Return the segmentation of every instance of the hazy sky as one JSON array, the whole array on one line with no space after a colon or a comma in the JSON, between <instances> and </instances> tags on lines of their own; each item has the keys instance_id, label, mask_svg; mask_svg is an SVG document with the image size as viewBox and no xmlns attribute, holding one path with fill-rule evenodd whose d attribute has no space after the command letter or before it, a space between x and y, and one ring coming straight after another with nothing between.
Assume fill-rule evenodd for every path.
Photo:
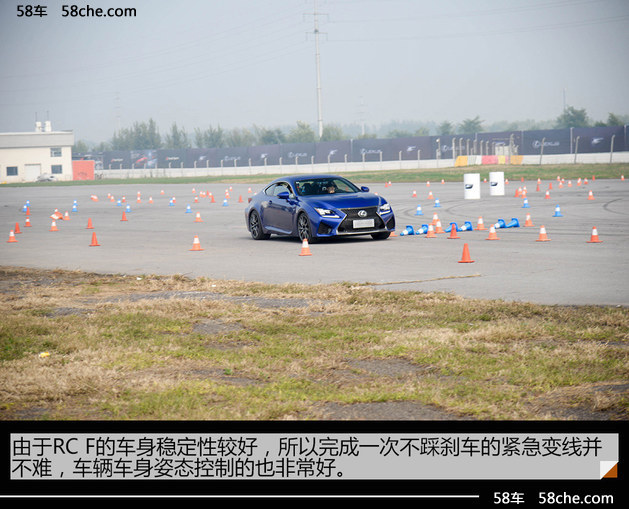
<instances>
[{"instance_id":1,"label":"hazy sky","mask_svg":"<svg viewBox=\"0 0 629 509\"><path fill-rule=\"evenodd\" d=\"M316 127L317 109L314 22L315 0L128 0L76 2L76 7L136 8L136 17L61 16L68 0L40 0L31 4L47 5L46 16L19 16L17 6L27 4L24 0L0 0L0 132L33 131L35 119L52 121L53 129L74 130L76 139L92 142L109 141L117 128L154 118L165 135L174 121L190 133L197 127L284 127L304 121ZM383 124L393 121L441 122L447 120L455 124L477 116L485 122L555 119L565 104L585 109L592 120L605 120L609 113L629 115L629 0L318 0L323 124Z\"/></svg>"}]
</instances>

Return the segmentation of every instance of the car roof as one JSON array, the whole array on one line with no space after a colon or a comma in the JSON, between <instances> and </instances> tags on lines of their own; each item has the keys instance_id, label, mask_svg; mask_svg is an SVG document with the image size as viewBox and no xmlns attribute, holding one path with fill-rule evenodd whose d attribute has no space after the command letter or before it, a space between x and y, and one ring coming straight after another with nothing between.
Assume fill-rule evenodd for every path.
<instances>
[{"instance_id":1,"label":"car roof","mask_svg":"<svg viewBox=\"0 0 629 509\"><path fill-rule=\"evenodd\" d=\"M280 177L272 181L272 183L279 182L294 182L297 180L306 180L324 178L342 178L347 180L346 178L338 175L332 174L306 174L304 175L295 175Z\"/></svg>"}]
</instances>

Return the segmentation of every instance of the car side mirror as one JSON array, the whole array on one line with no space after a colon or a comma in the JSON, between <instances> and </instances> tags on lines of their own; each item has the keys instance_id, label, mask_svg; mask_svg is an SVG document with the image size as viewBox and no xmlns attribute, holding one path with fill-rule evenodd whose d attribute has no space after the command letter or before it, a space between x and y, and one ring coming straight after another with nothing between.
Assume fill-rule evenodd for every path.
<instances>
[{"instance_id":1,"label":"car side mirror","mask_svg":"<svg viewBox=\"0 0 629 509\"><path fill-rule=\"evenodd\" d=\"M288 200L290 196L289 192L283 191L285 192L282 192L278 193L277 197L281 199Z\"/></svg>"},{"instance_id":2,"label":"car side mirror","mask_svg":"<svg viewBox=\"0 0 629 509\"><path fill-rule=\"evenodd\" d=\"M362 186L361 189L362 192L369 192L369 188L366 186Z\"/></svg>"}]
</instances>

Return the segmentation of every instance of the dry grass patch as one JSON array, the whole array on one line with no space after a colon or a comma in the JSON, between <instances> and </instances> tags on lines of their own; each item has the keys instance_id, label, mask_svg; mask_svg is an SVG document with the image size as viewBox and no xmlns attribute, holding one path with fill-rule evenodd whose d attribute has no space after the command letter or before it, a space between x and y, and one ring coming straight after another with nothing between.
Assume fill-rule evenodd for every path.
<instances>
[{"instance_id":1,"label":"dry grass patch","mask_svg":"<svg viewBox=\"0 0 629 509\"><path fill-rule=\"evenodd\" d=\"M464 299L450 294L392 291L357 285L273 285L180 277L104 275L0 267L0 300L5 311L0 319L0 419L303 419L334 418L381 419L384 411L399 412L399 419L519 419L580 418L626 419L629 414L627 400L629 317L624 309L596 307L563 307Z\"/></svg>"}]
</instances>

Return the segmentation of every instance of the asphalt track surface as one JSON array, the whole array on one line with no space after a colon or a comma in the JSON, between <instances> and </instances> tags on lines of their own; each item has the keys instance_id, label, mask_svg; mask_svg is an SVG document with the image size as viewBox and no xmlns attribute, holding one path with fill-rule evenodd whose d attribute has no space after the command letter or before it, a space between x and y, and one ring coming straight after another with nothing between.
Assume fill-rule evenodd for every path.
<instances>
[{"instance_id":1,"label":"asphalt track surface","mask_svg":"<svg viewBox=\"0 0 629 509\"><path fill-rule=\"evenodd\" d=\"M300 256L303 247L299 240L274 236L266 241L253 241L245 226L244 211L249 195L260 190L262 185L236 184L111 184L77 186L0 188L0 220L5 238L0 241L0 265L136 275L153 274L278 283L324 284L334 282L370 284L379 289L447 292L467 297L566 305L629 305L629 181L595 179L586 174L580 186L575 182L542 181L537 192L537 181L510 181L505 187L505 196L491 196L488 182L481 182L481 199L465 199L463 183L402 183L392 184L360 182L386 198L393 206L397 223L396 236L384 241L374 241L368 236L325 241L309 245L311 256ZM495 230L500 240L488 240L488 230L460 231L456 240L450 234L401 236L400 232L409 224L415 229L431 222L436 212L444 230L453 221L462 226L467 220L476 228L480 216L487 228L503 219L507 225L515 217L521 226ZM57 231L50 231L55 209L70 219L56 221ZM524 209L524 198L515 195L518 188L525 189L529 207ZM461 263L466 242L472 263ZM588 243L595 227L601 243ZM539 242L541 225L551 241ZM17 223L21 233L14 234L16 242L7 242ZM191 251L196 235L202 251ZM534 226L524 227L527 212ZM99 246L91 246L94 233ZM562 217L554 217L558 205ZM424 215L416 216L418 205ZM29 214L23 210L28 201ZM86 229L90 220L94 229Z\"/></svg>"}]
</instances>

